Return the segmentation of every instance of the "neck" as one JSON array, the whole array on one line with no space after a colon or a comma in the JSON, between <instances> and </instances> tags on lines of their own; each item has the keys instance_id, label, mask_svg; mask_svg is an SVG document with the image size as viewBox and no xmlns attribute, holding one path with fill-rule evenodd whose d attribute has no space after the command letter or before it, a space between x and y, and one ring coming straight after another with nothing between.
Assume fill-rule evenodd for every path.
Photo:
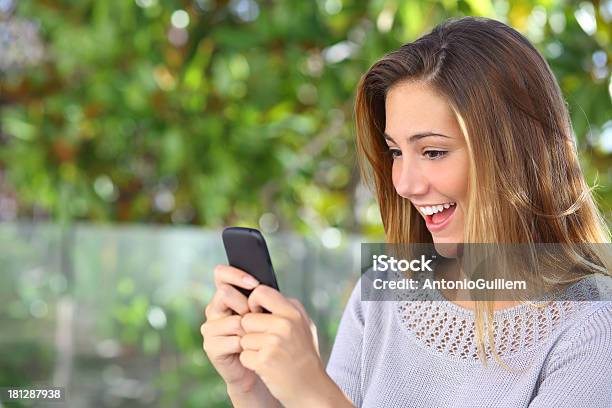
<instances>
[{"instance_id":1,"label":"neck","mask_svg":"<svg viewBox=\"0 0 612 408\"><path fill-rule=\"evenodd\" d=\"M455 281L459 281L465 279L469 279L465 274L456 259L448 259L448 260L441 262L435 270L435 280L442 279ZM461 307L471 310L475 309L477 301L472 300L468 289L452 289L454 290L444 289L440 291L445 298ZM520 301L497 300L493 300L493 310L501 310L519 305Z\"/></svg>"}]
</instances>

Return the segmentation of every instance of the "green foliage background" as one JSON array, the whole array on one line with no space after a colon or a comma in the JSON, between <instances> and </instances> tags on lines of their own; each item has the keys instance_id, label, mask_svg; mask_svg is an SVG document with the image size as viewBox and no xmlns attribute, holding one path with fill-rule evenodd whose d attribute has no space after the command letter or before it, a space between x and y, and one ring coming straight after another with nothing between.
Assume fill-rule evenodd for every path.
<instances>
[{"instance_id":1,"label":"green foliage background","mask_svg":"<svg viewBox=\"0 0 612 408\"><path fill-rule=\"evenodd\" d=\"M603 185L598 191L601 209L610 215L612 192L610 188L611 152L600 148L603 127L610 118L610 2L576 3L567 1L321 1L179 1L165 0L111 1L42 1L19 0L15 17L37 21L46 50L46 60L27 69L2 73L0 167L4 174L3 189L17 200L20 216L72 220L192 224L214 227L242 223L257 225L261 214L272 213L280 227L308 234L332 226L353 232L380 234L382 230L375 211L354 211L358 178L356 173L352 113L355 85L368 67L385 53L412 40L449 16L484 15L504 20L528 36L547 57L568 100L588 182ZM169 42L172 14L181 8L189 14L185 44L178 46ZM593 15L597 29L592 35L585 33L576 18L582 14ZM351 50L348 57L336 62L324 56L335 55L329 47L340 44ZM593 54L599 51L608 58L597 68Z\"/></svg>"}]
</instances>

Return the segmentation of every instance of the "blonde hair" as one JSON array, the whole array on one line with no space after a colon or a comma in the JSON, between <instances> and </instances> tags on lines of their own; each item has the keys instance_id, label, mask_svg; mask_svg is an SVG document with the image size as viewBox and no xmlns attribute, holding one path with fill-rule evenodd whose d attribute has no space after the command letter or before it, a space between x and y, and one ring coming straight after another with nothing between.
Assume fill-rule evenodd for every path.
<instances>
[{"instance_id":1,"label":"blonde hair","mask_svg":"<svg viewBox=\"0 0 612 408\"><path fill-rule=\"evenodd\" d=\"M359 82L355 101L356 143L362 179L373 188L379 205L387 243L433 243L422 217L410 202L396 193L391 177L392 159L384 153L387 149L383 136L385 125L385 98L390 88L403 81L422 81L445 97L454 112L467 143L469 158L468 201L466 211L464 243L609 243L609 230L594 201L592 191L585 181L578 159L573 132L567 108L556 80L545 60L525 37L511 27L492 19L472 17L447 20L422 37L388 54L372 65ZM475 329L479 353L486 365L485 336L489 339L496 359L492 327L493 301L476 301L475 306ZM576 270L575 280L588 276L587 269L610 274L609 261L583 249L581 253L567 254L568 259L588 267ZM555 276L539 276L538 279L559 279Z\"/></svg>"}]
</instances>

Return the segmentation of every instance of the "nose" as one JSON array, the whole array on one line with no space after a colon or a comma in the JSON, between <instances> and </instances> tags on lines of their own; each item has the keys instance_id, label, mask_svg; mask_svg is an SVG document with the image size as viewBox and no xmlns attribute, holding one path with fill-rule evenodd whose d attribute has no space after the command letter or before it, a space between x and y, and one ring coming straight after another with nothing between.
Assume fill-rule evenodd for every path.
<instances>
[{"instance_id":1,"label":"nose","mask_svg":"<svg viewBox=\"0 0 612 408\"><path fill-rule=\"evenodd\" d=\"M429 186L427 175L422 171L418 165L409 165L404 159L401 163L396 164L397 167L393 169L393 180L396 191L399 195L410 200L414 197L423 195L427 193Z\"/></svg>"}]
</instances>

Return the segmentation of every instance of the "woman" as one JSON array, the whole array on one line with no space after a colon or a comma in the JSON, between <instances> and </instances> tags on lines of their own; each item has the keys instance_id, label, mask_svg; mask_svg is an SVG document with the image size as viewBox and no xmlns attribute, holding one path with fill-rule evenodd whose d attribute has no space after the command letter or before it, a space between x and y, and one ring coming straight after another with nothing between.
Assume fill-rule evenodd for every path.
<instances>
[{"instance_id":1,"label":"woman","mask_svg":"<svg viewBox=\"0 0 612 408\"><path fill-rule=\"evenodd\" d=\"M578 162L568 113L558 86L546 62L521 34L496 20L468 17L448 20L423 37L392 52L373 65L360 81L356 101L357 145L363 176L374 184L388 242L393 243L593 243L609 243L609 233L586 184ZM202 327L205 351L227 384L228 393L235 406L382 407L612 407L612 305L610 301L552 302L542 309L515 302L431 301L361 302L360 297L363 276L355 286L345 309L326 371L319 360L315 330L301 304L264 285L256 285L243 271L219 265L214 272L218 290L206 310L206 322ZM578 257L596 262L595 270L610 274L609 262L582 252ZM248 300L229 284L255 289ZM589 275L583 267L574 277L576 281ZM501 364L486 364L491 357ZM264 306L271 314L258 313Z\"/></svg>"}]
</instances>

